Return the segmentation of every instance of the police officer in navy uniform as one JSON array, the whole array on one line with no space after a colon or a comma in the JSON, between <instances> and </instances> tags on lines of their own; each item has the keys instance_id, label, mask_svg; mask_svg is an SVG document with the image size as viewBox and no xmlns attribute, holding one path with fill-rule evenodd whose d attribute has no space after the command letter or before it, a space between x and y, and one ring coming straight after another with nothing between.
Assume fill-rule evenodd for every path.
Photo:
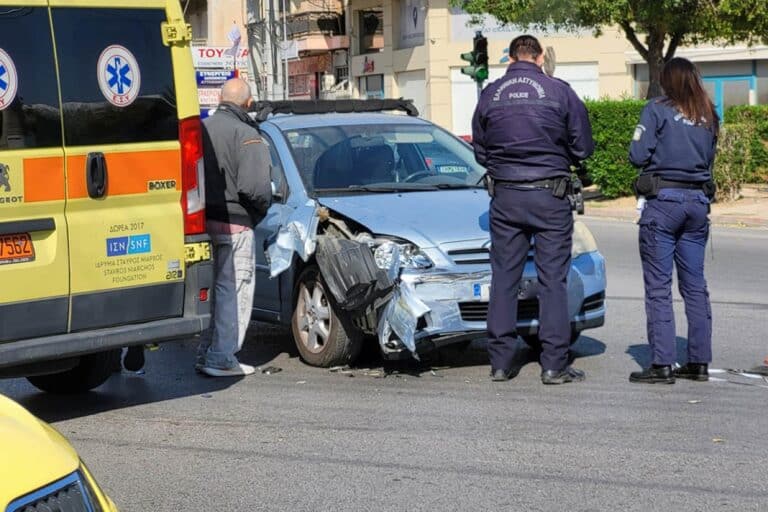
<instances>
[{"instance_id":1,"label":"police officer in navy uniform","mask_svg":"<svg viewBox=\"0 0 768 512\"><path fill-rule=\"evenodd\" d=\"M541 363L543 384L559 384L583 380L584 373L568 366L571 327L568 312L567 279L571 261L573 217L567 193L572 165L591 156L594 148L586 107L566 82L548 76L542 71L544 55L539 40L524 34L510 43L509 54L513 61L505 76L484 88L473 118L473 144L477 161L486 168L490 196L492 282L488 317L489 351L492 381L505 381L512 377L516 340L518 292L523 271L532 240L535 235L535 262L538 274L539 336L542 344Z\"/></svg>"},{"instance_id":2,"label":"police officer in navy uniform","mask_svg":"<svg viewBox=\"0 0 768 512\"><path fill-rule=\"evenodd\" d=\"M635 184L636 193L646 200L639 223L639 246L643 271L647 320L647 335L652 354L652 365L644 371L631 373L630 382L674 384L675 377L701 381L708 381L708 364L711 360L711 308L704 273L705 249L709 233L709 202L714 193L711 171L715 155L719 121L714 107L707 95L695 66L687 59L675 58L668 62L662 70L661 83L666 95L650 101L643 110L630 147L630 161L642 171ZM677 268L680 293L684 300L688 327L688 362L682 367L673 371L672 366L676 361L676 337L671 290L673 262Z\"/></svg>"}]
</instances>

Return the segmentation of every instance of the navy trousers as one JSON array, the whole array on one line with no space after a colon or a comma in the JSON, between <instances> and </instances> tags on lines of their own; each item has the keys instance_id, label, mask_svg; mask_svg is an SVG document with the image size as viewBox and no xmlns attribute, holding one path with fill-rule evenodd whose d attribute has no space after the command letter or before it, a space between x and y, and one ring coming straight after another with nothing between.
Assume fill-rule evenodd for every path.
<instances>
[{"instance_id":1,"label":"navy trousers","mask_svg":"<svg viewBox=\"0 0 768 512\"><path fill-rule=\"evenodd\" d=\"M659 365L670 365L676 362L676 334L671 291L673 262L677 269L679 291L684 301L688 327L688 363L711 363L711 340L712 324L711 309L704 271L705 250L709 232L708 207L709 201L701 191L680 189L662 189L656 198L649 199L640 219L639 244L645 290L645 305L647 317L647 335L652 354L652 363Z\"/></svg>"},{"instance_id":2,"label":"navy trousers","mask_svg":"<svg viewBox=\"0 0 768 512\"><path fill-rule=\"evenodd\" d=\"M541 366L545 370L563 370L567 365L571 331L568 310L567 281L571 260L573 218L568 200L555 198L547 189L531 189L497 184L490 208L492 278L488 319L489 344L488 349L492 369L510 370L515 355L518 296L518 292L532 236L535 235L535 263L538 275L539 323L539 337L542 342Z\"/></svg>"}]
</instances>

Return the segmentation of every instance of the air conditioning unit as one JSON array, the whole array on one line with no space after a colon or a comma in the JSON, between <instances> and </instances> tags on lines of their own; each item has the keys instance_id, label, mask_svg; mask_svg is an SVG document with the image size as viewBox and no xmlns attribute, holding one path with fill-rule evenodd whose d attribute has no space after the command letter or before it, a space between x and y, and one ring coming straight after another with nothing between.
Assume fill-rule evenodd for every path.
<instances>
[{"instance_id":1,"label":"air conditioning unit","mask_svg":"<svg viewBox=\"0 0 768 512\"><path fill-rule=\"evenodd\" d=\"M333 88L336 84L335 76L331 74L324 74L322 77L322 89L325 90L329 90Z\"/></svg>"}]
</instances>

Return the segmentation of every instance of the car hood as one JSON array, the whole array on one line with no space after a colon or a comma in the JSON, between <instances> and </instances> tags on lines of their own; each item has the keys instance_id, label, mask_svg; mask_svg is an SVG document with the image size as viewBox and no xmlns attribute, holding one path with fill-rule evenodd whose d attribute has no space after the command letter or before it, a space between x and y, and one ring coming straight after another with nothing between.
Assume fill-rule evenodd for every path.
<instances>
[{"instance_id":1,"label":"car hood","mask_svg":"<svg viewBox=\"0 0 768 512\"><path fill-rule=\"evenodd\" d=\"M469 189L467 190L446 190L423 192L359 194L346 196L322 197L318 199L321 204L365 226L374 234L395 236L409 241L423 248L436 247L444 243L489 238L489 198L484 189Z\"/></svg>"},{"instance_id":2,"label":"car hood","mask_svg":"<svg viewBox=\"0 0 768 512\"><path fill-rule=\"evenodd\" d=\"M72 473L79 467L79 458L69 443L55 430L33 416L22 407L6 397L0 395L0 451L3 461L0 465L0 510L4 510L11 501L47 485Z\"/></svg>"}]
</instances>

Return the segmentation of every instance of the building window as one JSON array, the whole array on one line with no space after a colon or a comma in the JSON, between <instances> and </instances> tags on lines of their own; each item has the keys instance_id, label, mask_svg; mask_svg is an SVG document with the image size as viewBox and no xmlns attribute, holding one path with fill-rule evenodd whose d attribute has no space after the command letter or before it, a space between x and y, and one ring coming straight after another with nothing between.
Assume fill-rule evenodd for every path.
<instances>
[{"instance_id":1,"label":"building window","mask_svg":"<svg viewBox=\"0 0 768 512\"><path fill-rule=\"evenodd\" d=\"M360 54L375 53L382 51L384 47L383 24L383 10L379 8L378 9L358 11L358 46Z\"/></svg>"},{"instance_id":2,"label":"building window","mask_svg":"<svg viewBox=\"0 0 768 512\"><path fill-rule=\"evenodd\" d=\"M208 35L208 20L207 11L208 9L207 0L188 0L182 3L182 7L184 8L185 18L192 28L193 40L203 41L207 41Z\"/></svg>"},{"instance_id":3,"label":"building window","mask_svg":"<svg viewBox=\"0 0 768 512\"><path fill-rule=\"evenodd\" d=\"M375 99L384 97L384 86L383 75L370 75L359 78L359 86L361 97L365 99Z\"/></svg>"},{"instance_id":4,"label":"building window","mask_svg":"<svg viewBox=\"0 0 768 512\"><path fill-rule=\"evenodd\" d=\"M336 82L337 84L342 82L343 80L347 80L349 77L349 70L348 66L345 66L341 67L336 67L335 70L335 74Z\"/></svg>"}]
</instances>

